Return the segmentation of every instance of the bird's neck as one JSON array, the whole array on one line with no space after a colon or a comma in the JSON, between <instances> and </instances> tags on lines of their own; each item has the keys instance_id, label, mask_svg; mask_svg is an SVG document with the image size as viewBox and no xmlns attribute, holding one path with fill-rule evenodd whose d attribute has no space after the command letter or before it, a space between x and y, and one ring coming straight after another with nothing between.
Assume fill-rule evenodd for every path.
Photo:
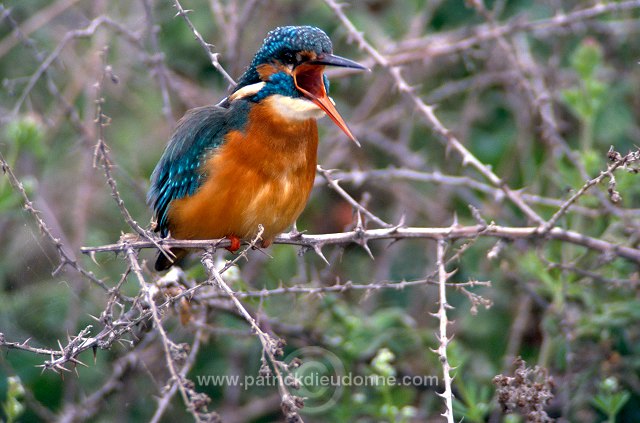
<instances>
[{"instance_id":1,"label":"bird's neck","mask_svg":"<svg viewBox=\"0 0 640 423\"><path fill-rule=\"evenodd\" d=\"M321 108L311 101L301 97L297 98L275 94L277 95L272 95L263 100L267 106L285 120L288 121L304 121L310 119L318 119L323 117L325 113Z\"/></svg>"}]
</instances>

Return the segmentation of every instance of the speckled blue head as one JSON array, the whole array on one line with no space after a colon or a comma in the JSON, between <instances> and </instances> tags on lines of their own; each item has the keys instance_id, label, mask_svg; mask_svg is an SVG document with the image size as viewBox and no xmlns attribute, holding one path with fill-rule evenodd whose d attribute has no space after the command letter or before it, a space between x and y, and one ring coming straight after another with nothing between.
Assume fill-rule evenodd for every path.
<instances>
[{"instance_id":1,"label":"speckled blue head","mask_svg":"<svg viewBox=\"0 0 640 423\"><path fill-rule=\"evenodd\" d=\"M237 86L234 91L248 85L260 82L260 78L257 69L258 65L274 62L286 63L299 52L303 51L312 52L319 56L325 54L331 54L333 50L332 43L330 39L325 32L316 27L308 26L286 26L276 28L268 33L261 47L257 52L248 68L240 79Z\"/></svg>"},{"instance_id":2,"label":"speckled blue head","mask_svg":"<svg viewBox=\"0 0 640 423\"><path fill-rule=\"evenodd\" d=\"M328 95L329 82L324 73L325 66L337 66L358 69L367 69L354 61L333 54L331 40L322 30L309 26L288 26L276 28L268 34L230 98L234 98L235 92L240 93L237 97L257 103L270 96L277 95L297 99L301 97L312 102L321 109L357 144L357 141L336 109L334 104ZM273 97L276 101L280 101L280 97Z\"/></svg>"}]
</instances>

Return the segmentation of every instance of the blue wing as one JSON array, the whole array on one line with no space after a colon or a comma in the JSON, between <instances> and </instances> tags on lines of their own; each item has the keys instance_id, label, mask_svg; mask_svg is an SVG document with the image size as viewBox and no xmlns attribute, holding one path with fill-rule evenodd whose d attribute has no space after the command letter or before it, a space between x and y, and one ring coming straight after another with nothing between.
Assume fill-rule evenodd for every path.
<instances>
[{"instance_id":1,"label":"blue wing","mask_svg":"<svg viewBox=\"0 0 640 423\"><path fill-rule=\"evenodd\" d=\"M147 195L147 203L153 207L157 223L156 228L164 238L168 233L168 213L170 203L174 200L193 195L201 185L206 177L202 170L202 166L209 154L223 144L227 133L234 130L243 130L245 125L250 105L246 100L236 100L227 108L215 106L206 106L189 110L179 122L173 135L161 158L151 176L151 186Z\"/></svg>"}]
</instances>

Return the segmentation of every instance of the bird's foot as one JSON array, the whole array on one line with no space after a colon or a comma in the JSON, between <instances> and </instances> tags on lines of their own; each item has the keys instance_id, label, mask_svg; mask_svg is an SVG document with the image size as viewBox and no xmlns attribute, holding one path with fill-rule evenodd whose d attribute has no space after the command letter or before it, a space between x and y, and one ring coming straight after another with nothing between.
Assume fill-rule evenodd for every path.
<instances>
[{"instance_id":1,"label":"bird's foot","mask_svg":"<svg viewBox=\"0 0 640 423\"><path fill-rule=\"evenodd\" d=\"M230 246L225 248L231 252L235 252L240 248L241 244L240 238L234 235L229 235L225 237L230 241Z\"/></svg>"}]
</instances>

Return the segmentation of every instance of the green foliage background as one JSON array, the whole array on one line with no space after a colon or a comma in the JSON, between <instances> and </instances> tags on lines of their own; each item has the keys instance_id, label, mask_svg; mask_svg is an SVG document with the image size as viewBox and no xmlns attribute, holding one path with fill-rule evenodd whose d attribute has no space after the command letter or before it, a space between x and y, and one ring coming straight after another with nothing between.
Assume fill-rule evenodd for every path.
<instances>
[{"instance_id":1,"label":"green foliage background","mask_svg":"<svg viewBox=\"0 0 640 423\"><path fill-rule=\"evenodd\" d=\"M640 85L640 6L571 25L536 31L513 30L507 37L516 50L526 44L537 67L525 79L531 82L537 74L548 85L558 129L572 158L545 137L539 117L495 39L452 54L430 57L429 48L467 36L490 24L465 1L367 1L353 2L343 10L378 50L392 58L407 55L402 71L422 100L437 104L436 113L478 159L492 168L510 187L546 198L565 200L586 181L606 168L609 146L623 154L639 145ZM173 128L166 118L152 57L161 52L170 78L171 113L177 119L190 107L219 102L228 88L169 1L152 1L153 19L158 28L159 51L153 51L142 1L79 1L37 26L29 36L41 56L19 42L0 57L1 151L48 222L81 263L115 286L125 268L122 258L110 254L82 257L78 247L114 243L128 228L111 197L100 168L92 166L96 135L83 138L42 77L16 115L12 111L30 76L70 30L84 27L95 16L106 15L140 37L142 51L108 27L68 45L47 72L86 126L92 127L103 49L119 83L105 83L103 112L112 119L104 134L117 167L113 168L125 203L137 221L146 224L151 216L144 199L149 177ZM480 238L449 267L456 281L491 280L492 286L469 289L492 304L474 311L467 294L450 288L450 360L455 367L455 418L473 422L502 419L491 380L496 374L509 373L514 355L548 369L557 387L547 413L571 421L640 421L640 302L637 264L560 242L516 241L505 244L497 259L486 258L496 239ZM437 288L426 284L417 287L242 299L270 331L287 340L285 356L307 346L318 346L335 354L346 370L354 374L441 375L436 337ZM7 180L0 177L0 330L7 340L53 348L90 323L105 308L105 294L69 270L52 277L59 260L56 251L41 234ZM378 66L369 74L331 74L331 94L364 148L355 150L327 119L321 123L320 165L345 171L399 168L486 180L446 150ZM423 278L435 269L435 243L423 240L371 243L374 261L359 246L326 247L330 267L312 253L301 255L291 246L275 245L264 254L254 251L229 282L237 291L271 289L284 285L327 286L335 283L376 284ZM357 199L368 198L367 208L389 222L428 227L475 223L467 205L475 206L487 221L511 227L531 224L513 204L470 186L367 177L360 183L346 181L342 185ZM9 349L0 357L0 392L6 420L33 421L61 416L100 388L113 372L113 364L130 350L127 342L80 357L88 365L63 376L37 368L47 357ZM309 24L323 28L333 39L335 53L358 60L368 60L349 40L333 12L321 1L258 1L235 36L218 24L207 1L184 1L194 24L220 55L221 64L237 79L267 31L278 25ZM334 405L320 413L302 413L306 421L436 421L443 409L441 386L347 387ZM593 213L569 213L558 226L611 242L639 247L640 185L636 174L620 171L615 176L622 203L606 207L606 185L595 187L576 204ZM256 376L260 369L261 347L245 322L224 307L208 309L208 336L189 375L233 374ZM144 366L130 372L120 388L106 398L95 420L147 421L167 379L160 343L153 339L137 349ZM230 421L281 421L276 387L196 387L212 398L211 408ZM354 226L351 208L320 180L297 226L311 233L339 232ZM507 0L486 3L499 23L538 20L592 6L595 2ZM55 4L47 0L6 1L12 19L22 24ZM193 329L170 314L165 325L175 342L192 342ZM184 419L187 412L177 396L165 416L166 422ZM207 277L197 259L187 269L189 277L200 281ZM0 23L0 42L14 38L7 18ZM231 16L240 13L245 2L221 2ZM535 204L535 210L548 220L558 207ZM138 287L133 280L122 285L125 295L136 295ZM266 404L256 416L248 411L261 400ZM450 256L465 242L450 242ZM19 376L26 394L8 376ZM422 48L405 47L420 40Z\"/></svg>"}]
</instances>

